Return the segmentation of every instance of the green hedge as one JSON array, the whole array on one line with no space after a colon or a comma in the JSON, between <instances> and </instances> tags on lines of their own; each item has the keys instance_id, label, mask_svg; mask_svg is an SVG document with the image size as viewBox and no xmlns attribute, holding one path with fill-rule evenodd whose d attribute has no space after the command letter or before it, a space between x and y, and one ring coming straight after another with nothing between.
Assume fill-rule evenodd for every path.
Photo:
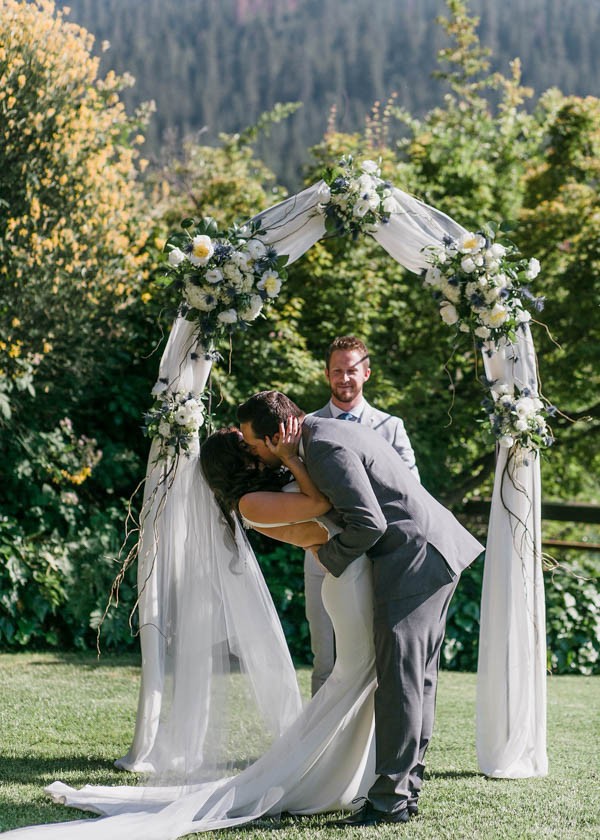
<instances>
[{"instance_id":1,"label":"green hedge","mask_svg":"<svg viewBox=\"0 0 600 840\"><path fill-rule=\"evenodd\" d=\"M116 569L114 558L121 536L123 509L116 505L101 513L97 511L66 540L51 532L41 537L26 536L16 521L0 516L0 650L41 648L84 649L95 646L97 623L104 609ZM555 674L600 674L600 595L597 554L581 556L545 576L547 619L548 669ZM303 552L299 549L275 544L253 533L252 540L296 664L309 664L311 657L308 628L304 615ZM478 561L465 571L450 606L441 666L450 670L476 671L483 562ZM133 566L121 588L119 608L110 611L102 629L102 649L121 651L137 647L138 642L129 625L129 613L135 598L135 570Z\"/></svg>"}]
</instances>

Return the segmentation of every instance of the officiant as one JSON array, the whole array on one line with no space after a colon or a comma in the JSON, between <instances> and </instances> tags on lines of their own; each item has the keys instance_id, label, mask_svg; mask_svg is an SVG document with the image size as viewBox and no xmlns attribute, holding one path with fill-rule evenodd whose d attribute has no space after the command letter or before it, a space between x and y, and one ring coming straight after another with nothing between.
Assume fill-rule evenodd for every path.
<instances>
[{"instance_id":1,"label":"officiant","mask_svg":"<svg viewBox=\"0 0 600 840\"><path fill-rule=\"evenodd\" d=\"M325 375L330 387L330 398L327 404L312 414L319 417L334 418L360 423L375 430L392 445L418 480L419 475L412 447L402 419L384 412L369 404L364 397L363 388L371 373L369 352L364 342L353 335L343 335L333 339L326 352L325 359ZM311 687L313 696L328 678L333 668L335 660L335 639L331 621L322 601L321 590L325 572L316 561L312 552L306 551L304 562L306 616L309 626L313 664Z\"/></svg>"}]
</instances>

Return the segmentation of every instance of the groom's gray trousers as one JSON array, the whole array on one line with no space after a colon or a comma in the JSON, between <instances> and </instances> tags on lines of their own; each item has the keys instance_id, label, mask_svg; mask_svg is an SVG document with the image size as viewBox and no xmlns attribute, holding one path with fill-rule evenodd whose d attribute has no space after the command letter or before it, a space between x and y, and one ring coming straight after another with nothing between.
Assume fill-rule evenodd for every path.
<instances>
[{"instance_id":1,"label":"groom's gray trousers","mask_svg":"<svg viewBox=\"0 0 600 840\"><path fill-rule=\"evenodd\" d=\"M363 553L373 562L374 632L378 686L375 697L376 765L378 777L368 796L376 808L390 812L406 808L407 800L420 791L425 753L433 727L439 658L443 639L448 605L460 574L484 549L455 518L420 485L396 451L375 432L355 424L309 416L304 419L302 436L304 460L311 478L333 504L331 515L342 530L317 550L319 561L336 577Z\"/></svg>"},{"instance_id":2,"label":"groom's gray trousers","mask_svg":"<svg viewBox=\"0 0 600 840\"><path fill-rule=\"evenodd\" d=\"M378 685L375 695L376 737L376 769L378 777L367 796L376 809L393 812L405 800L418 797L422 784L426 751L433 732L439 662L444 637L448 606L460 578L456 577L433 591L417 594L375 605L374 631ZM432 545L424 548L434 562L445 562Z\"/></svg>"}]
</instances>

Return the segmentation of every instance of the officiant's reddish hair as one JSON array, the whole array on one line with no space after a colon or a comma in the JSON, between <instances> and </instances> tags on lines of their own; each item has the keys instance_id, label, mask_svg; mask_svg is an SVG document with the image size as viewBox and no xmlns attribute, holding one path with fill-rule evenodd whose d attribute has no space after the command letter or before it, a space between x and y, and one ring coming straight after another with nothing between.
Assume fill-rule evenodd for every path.
<instances>
[{"instance_id":1,"label":"officiant's reddish hair","mask_svg":"<svg viewBox=\"0 0 600 840\"><path fill-rule=\"evenodd\" d=\"M351 335L337 336L331 343L328 348L325 355L326 368L328 371L332 354L336 351L358 351L362 357L360 361L365 362L369 365L369 352L364 342L355 336Z\"/></svg>"},{"instance_id":2,"label":"officiant's reddish hair","mask_svg":"<svg viewBox=\"0 0 600 840\"><path fill-rule=\"evenodd\" d=\"M278 432L280 422L284 422L290 417L302 417L306 414L286 395L277 391L269 390L256 393L245 402L239 405L237 413L238 423L250 423L255 435L260 438L271 437Z\"/></svg>"}]
</instances>

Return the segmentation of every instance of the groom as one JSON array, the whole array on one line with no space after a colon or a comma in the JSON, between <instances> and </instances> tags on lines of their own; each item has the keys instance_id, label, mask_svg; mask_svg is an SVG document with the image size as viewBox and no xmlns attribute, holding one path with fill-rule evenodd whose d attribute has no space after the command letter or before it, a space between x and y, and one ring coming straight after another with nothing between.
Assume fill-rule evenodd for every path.
<instances>
[{"instance_id":1,"label":"groom","mask_svg":"<svg viewBox=\"0 0 600 840\"><path fill-rule=\"evenodd\" d=\"M273 469L281 465L265 444L265 438L278 439L279 423L294 415L302 420L302 439L300 453L315 484L330 500L343 530L315 552L320 563L336 577L364 552L373 563L375 656L378 685L375 696L376 764L377 777L364 806L336 826L360 826L406 822L417 811L424 770L424 758L433 729L438 668L448 606L460 574L484 549L458 522L455 518L421 486L402 459L380 435L365 426L305 415L289 398L277 391L262 391L238 407L238 419L244 439L254 453Z\"/></svg>"}]
</instances>

